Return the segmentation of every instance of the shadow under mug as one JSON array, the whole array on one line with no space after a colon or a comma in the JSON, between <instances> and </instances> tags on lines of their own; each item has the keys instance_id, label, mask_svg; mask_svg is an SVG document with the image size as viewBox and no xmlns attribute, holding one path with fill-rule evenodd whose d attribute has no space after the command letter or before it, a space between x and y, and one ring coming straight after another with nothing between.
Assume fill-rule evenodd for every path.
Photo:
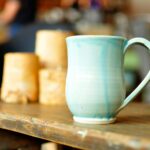
<instances>
[{"instance_id":1,"label":"shadow under mug","mask_svg":"<svg viewBox=\"0 0 150 150\"><path fill-rule=\"evenodd\" d=\"M150 51L150 42L143 38L135 38L128 40L126 38L117 36L88 36L84 35L82 36L73 36L67 38L68 58L68 69L66 83L66 96L67 104L69 108L73 115L74 120L81 123L102 124L106 124L114 122L116 120L116 116L128 103L132 101L137 94L143 89L150 80L150 70L144 79L136 89L125 99L126 92L124 78L124 68L123 66L124 62L124 58L127 48L131 45L137 43L141 44L148 48L148 51Z\"/></svg>"}]
</instances>

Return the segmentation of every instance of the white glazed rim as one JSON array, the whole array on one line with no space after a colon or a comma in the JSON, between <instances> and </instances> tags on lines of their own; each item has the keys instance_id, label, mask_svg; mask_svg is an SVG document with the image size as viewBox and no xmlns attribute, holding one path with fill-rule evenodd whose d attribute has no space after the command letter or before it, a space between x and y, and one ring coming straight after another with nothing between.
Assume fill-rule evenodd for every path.
<instances>
[{"instance_id":1,"label":"white glazed rim","mask_svg":"<svg viewBox=\"0 0 150 150\"><path fill-rule=\"evenodd\" d=\"M103 118L86 118L73 116L74 121L79 123L90 124L110 124L115 122L116 120L116 118L109 118L111 119Z\"/></svg>"},{"instance_id":2,"label":"white glazed rim","mask_svg":"<svg viewBox=\"0 0 150 150\"><path fill-rule=\"evenodd\" d=\"M83 38L81 39L92 38L105 38L118 39L127 40L125 37L119 36L103 35L76 35L74 36L70 36L66 38L67 40L72 39L80 39Z\"/></svg>"}]
</instances>

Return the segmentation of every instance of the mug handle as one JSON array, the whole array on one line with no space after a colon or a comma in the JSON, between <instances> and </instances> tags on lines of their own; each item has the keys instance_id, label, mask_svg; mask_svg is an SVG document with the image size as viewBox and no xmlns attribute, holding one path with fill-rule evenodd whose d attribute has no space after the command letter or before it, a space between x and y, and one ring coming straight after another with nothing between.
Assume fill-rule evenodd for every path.
<instances>
[{"instance_id":1,"label":"mug handle","mask_svg":"<svg viewBox=\"0 0 150 150\"><path fill-rule=\"evenodd\" d=\"M149 82L150 80L150 70L144 79L132 93L125 99L123 103L117 111L116 113L118 113L133 100L141 91ZM126 52L128 47L132 45L133 44L137 44L135 43L143 45L147 48L148 48L149 53L150 51L150 42L147 40L143 38L134 38L132 39L126 42L128 43L125 44L124 51L124 55Z\"/></svg>"}]
</instances>

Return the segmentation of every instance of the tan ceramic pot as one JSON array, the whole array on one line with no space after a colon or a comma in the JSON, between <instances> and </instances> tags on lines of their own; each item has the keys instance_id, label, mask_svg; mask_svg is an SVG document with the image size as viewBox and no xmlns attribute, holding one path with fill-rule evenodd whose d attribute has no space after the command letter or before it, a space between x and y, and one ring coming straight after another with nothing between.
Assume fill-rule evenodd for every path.
<instances>
[{"instance_id":1,"label":"tan ceramic pot","mask_svg":"<svg viewBox=\"0 0 150 150\"><path fill-rule=\"evenodd\" d=\"M52 69L41 69L40 72L39 77L40 75L40 93L39 100L41 104L45 104L49 105L50 104L54 105L56 104L58 105L65 104L65 91L66 75L66 70Z\"/></svg>"},{"instance_id":2,"label":"tan ceramic pot","mask_svg":"<svg viewBox=\"0 0 150 150\"><path fill-rule=\"evenodd\" d=\"M65 42L66 37L73 35L71 32L60 31L56 30L41 30L37 32L36 37L36 53L39 57L40 59L41 67L48 68L66 68L67 66L67 55L66 40Z\"/></svg>"},{"instance_id":3,"label":"tan ceramic pot","mask_svg":"<svg viewBox=\"0 0 150 150\"><path fill-rule=\"evenodd\" d=\"M11 103L21 103L34 102L38 100L38 80L39 64L39 60L37 55L28 53L8 53L5 55L4 62L4 67L2 84L1 99L6 102Z\"/></svg>"}]
</instances>

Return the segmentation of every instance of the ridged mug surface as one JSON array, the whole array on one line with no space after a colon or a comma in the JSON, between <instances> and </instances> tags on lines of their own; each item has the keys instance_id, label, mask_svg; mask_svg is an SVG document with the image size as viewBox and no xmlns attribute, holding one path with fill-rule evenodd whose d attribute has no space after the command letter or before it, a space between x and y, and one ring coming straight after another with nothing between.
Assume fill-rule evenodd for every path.
<instances>
[{"instance_id":1,"label":"ridged mug surface","mask_svg":"<svg viewBox=\"0 0 150 150\"><path fill-rule=\"evenodd\" d=\"M115 36L114 37L108 36L75 36L67 38L68 56L68 69L66 85L66 93L67 103L74 117L74 118L85 119L94 119L105 120L114 119L116 110L120 107L125 97L126 90L125 92L123 61L124 61L123 46L127 39Z\"/></svg>"}]
</instances>

